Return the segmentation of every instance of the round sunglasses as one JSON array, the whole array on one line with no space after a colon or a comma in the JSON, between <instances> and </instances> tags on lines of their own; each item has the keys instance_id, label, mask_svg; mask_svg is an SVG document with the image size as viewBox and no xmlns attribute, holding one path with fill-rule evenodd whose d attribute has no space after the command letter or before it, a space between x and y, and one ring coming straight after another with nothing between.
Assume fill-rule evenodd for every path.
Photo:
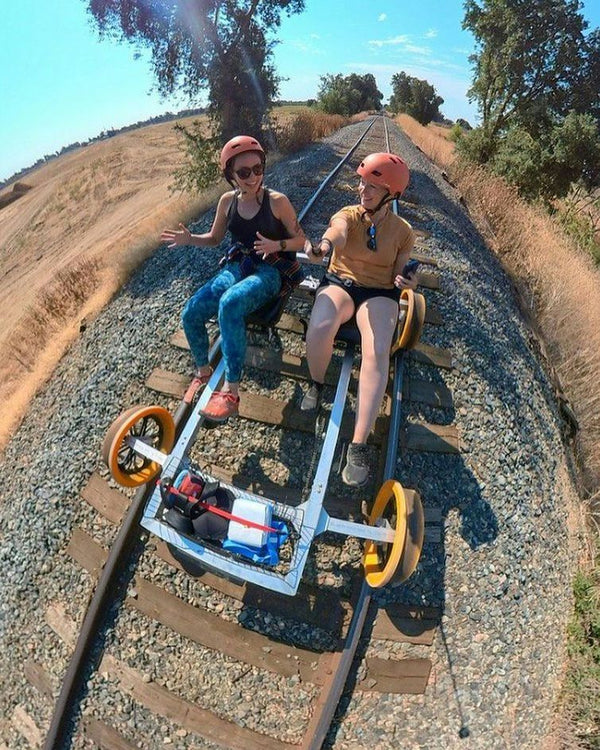
<instances>
[{"instance_id":1,"label":"round sunglasses","mask_svg":"<svg viewBox=\"0 0 600 750\"><path fill-rule=\"evenodd\" d=\"M367 248L372 251L377 251L376 233L376 229L375 225L371 224L371 225L367 227L367 237L368 235L367 244Z\"/></svg>"},{"instance_id":2,"label":"round sunglasses","mask_svg":"<svg viewBox=\"0 0 600 750\"><path fill-rule=\"evenodd\" d=\"M233 171L240 179L245 180L249 178L251 174L258 176L262 175L264 172L264 166L262 163L258 163L250 167L245 166Z\"/></svg>"}]
</instances>

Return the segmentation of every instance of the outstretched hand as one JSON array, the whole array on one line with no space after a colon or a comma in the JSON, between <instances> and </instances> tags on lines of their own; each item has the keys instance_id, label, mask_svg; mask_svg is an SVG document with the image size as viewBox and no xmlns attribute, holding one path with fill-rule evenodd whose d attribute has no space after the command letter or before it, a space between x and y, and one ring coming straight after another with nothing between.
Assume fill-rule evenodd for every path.
<instances>
[{"instance_id":1,"label":"outstretched hand","mask_svg":"<svg viewBox=\"0 0 600 750\"><path fill-rule=\"evenodd\" d=\"M167 229L163 231L160 238L161 242L169 243L167 248L172 248L179 245L184 245L191 244L191 231L181 223L179 223L179 230L171 230Z\"/></svg>"}]
</instances>

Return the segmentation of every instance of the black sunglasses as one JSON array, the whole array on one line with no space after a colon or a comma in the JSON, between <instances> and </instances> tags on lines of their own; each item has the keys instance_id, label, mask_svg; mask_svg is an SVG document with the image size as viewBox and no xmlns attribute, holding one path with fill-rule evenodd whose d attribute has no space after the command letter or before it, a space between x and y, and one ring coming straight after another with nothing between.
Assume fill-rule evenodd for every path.
<instances>
[{"instance_id":1,"label":"black sunglasses","mask_svg":"<svg viewBox=\"0 0 600 750\"><path fill-rule=\"evenodd\" d=\"M250 167L242 167L236 170L235 169L235 173L240 179L245 180L249 178L251 174L258 176L262 175L264 172L264 166L262 163L258 163Z\"/></svg>"},{"instance_id":2,"label":"black sunglasses","mask_svg":"<svg viewBox=\"0 0 600 750\"><path fill-rule=\"evenodd\" d=\"M368 240L367 241L367 248L372 251L377 251L376 234L376 229L375 225L371 224L367 229Z\"/></svg>"}]
</instances>

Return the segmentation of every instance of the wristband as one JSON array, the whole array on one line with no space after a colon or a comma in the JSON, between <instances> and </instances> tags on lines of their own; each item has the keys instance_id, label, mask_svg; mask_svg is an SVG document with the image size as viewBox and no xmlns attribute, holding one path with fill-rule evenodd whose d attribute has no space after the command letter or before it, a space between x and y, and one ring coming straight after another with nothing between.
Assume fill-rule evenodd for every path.
<instances>
[{"instance_id":1,"label":"wristband","mask_svg":"<svg viewBox=\"0 0 600 750\"><path fill-rule=\"evenodd\" d=\"M319 256L323 254L321 249L320 246L323 242L327 243L328 247L327 253L333 252L334 246L330 239L326 237L322 237L319 241L318 245L319 249L319 253L312 253Z\"/></svg>"}]
</instances>

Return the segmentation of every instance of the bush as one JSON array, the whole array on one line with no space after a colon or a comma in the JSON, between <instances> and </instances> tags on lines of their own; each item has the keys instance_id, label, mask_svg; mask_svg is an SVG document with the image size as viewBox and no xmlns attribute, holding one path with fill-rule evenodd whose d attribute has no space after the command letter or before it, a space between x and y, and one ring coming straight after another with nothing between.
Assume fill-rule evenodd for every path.
<instances>
[{"instance_id":1,"label":"bush","mask_svg":"<svg viewBox=\"0 0 600 750\"><path fill-rule=\"evenodd\" d=\"M588 190L600 183L600 138L597 125L591 115L570 112L565 118L542 133L531 133L526 127L514 126L501 134L491 134L480 128L473 130L457 140L457 151L470 161L480 164L489 163L494 172L516 186L523 197L529 200L541 199L549 204L554 198L566 196L574 183L582 183Z\"/></svg>"},{"instance_id":2,"label":"bush","mask_svg":"<svg viewBox=\"0 0 600 750\"><path fill-rule=\"evenodd\" d=\"M456 142L457 153L475 164L485 164L492 158L496 150L496 144L493 136L482 128L476 128L465 134Z\"/></svg>"},{"instance_id":3,"label":"bush","mask_svg":"<svg viewBox=\"0 0 600 750\"><path fill-rule=\"evenodd\" d=\"M207 126L198 120L194 120L188 128L177 123L173 128L184 136L184 142L182 146L185 157L185 163L174 172L174 183L170 188L172 192L176 190L194 192L203 191L217 180L221 174L218 158L220 151L220 144L217 138L206 135Z\"/></svg>"},{"instance_id":4,"label":"bush","mask_svg":"<svg viewBox=\"0 0 600 750\"><path fill-rule=\"evenodd\" d=\"M277 149L283 153L291 153L300 149L319 139L324 137L341 128L345 122L345 118L339 115L332 115L307 109L300 112L287 122L274 127Z\"/></svg>"},{"instance_id":5,"label":"bush","mask_svg":"<svg viewBox=\"0 0 600 750\"><path fill-rule=\"evenodd\" d=\"M463 135L463 130L461 126L456 122L450 129L448 136L449 139L454 142L457 143Z\"/></svg>"},{"instance_id":6,"label":"bush","mask_svg":"<svg viewBox=\"0 0 600 750\"><path fill-rule=\"evenodd\" d=\"M600 266L600 234L596 225L591 215L573 210L567 205L566 209L559 209L557 213L557 218L560 223L569 236L573 238L578 245L589 253L597 266Z\"/></svg>"},{"instance_id":7,"label":"bush","mask_svg":"<svg viewBox=\"0 0 600 750\"><path fill-rule=\"evenodd\" d=\"M543 152L541 147L523 128L512 128L500 144L496 153L490 162L490 166L494 172L503 177L510 183L517 187L521 196L529 200L534 200L540 193L540 182L543 176L542 172Z\"/></svg>"}]
</instances>

